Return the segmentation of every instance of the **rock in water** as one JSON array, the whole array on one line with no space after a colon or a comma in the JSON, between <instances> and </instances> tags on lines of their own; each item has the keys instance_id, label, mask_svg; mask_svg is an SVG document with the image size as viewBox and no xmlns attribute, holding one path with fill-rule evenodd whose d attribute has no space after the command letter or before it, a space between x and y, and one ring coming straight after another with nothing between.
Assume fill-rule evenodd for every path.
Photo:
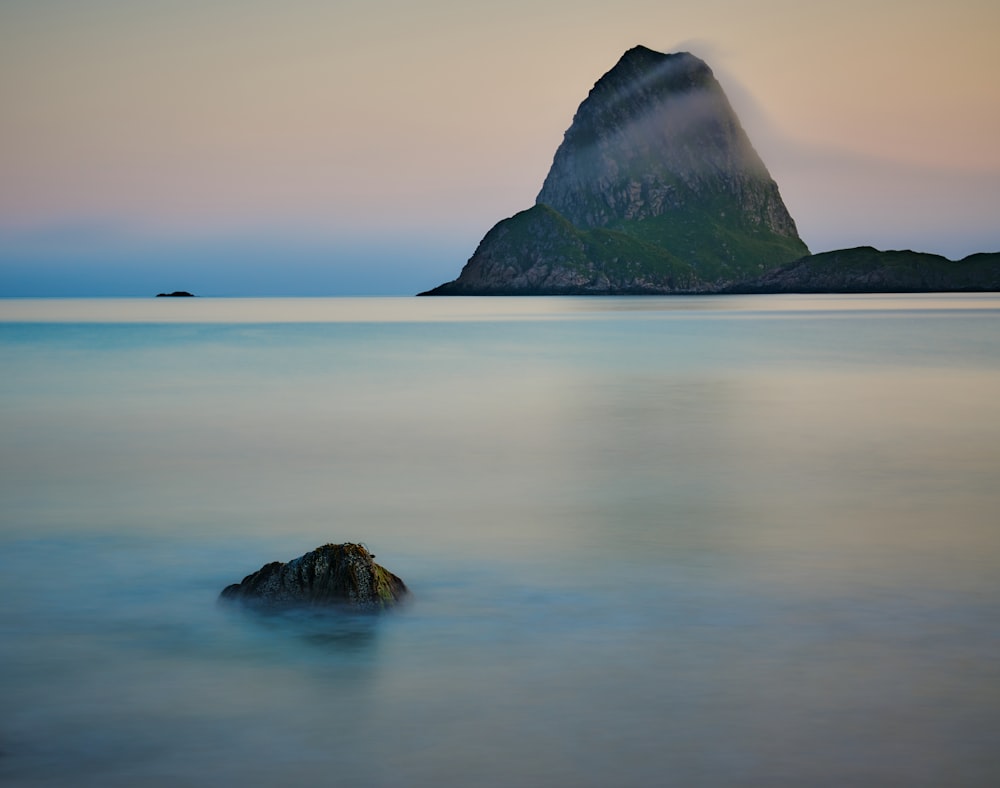
<instances>
[{"instance_id":1,"label":"rock in water","mask_svg":"<svg viewBox=\"0 0 1000 788\"><path fill-rule=\"evenodd\" d=\"M286 563L274 562L245 577L241 583L228 586L221 593L221 598L239 600L267 606L327 606L342 605L364 608L383 608L392 606L409 592L400 578L374 562L374 556L361 544L345 543L341 544L327 544Z\"/></svg>"},{"instance_id":2,"label":"rock in water","mask_svg":"<svg viewBox=\"0 0 1000 788\"><path fill-rule=\"evenodd\" d=\"M639 46L627 51L615 66L599 80L577 110L533 207L499 223L486 235L458 278L427 293L437 295L675 293L709 292L809 254L775 184L752 145L708 65L690 53L664 54Z\"/></svg>"}]
</instances>

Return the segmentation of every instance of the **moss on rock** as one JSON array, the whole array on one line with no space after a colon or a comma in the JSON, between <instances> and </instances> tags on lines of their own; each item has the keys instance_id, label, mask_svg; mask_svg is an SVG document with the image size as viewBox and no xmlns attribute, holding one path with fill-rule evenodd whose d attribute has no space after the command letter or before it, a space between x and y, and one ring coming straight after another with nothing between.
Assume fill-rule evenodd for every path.
<instances>
[{"instance_id":1,"label":"moss on rock","mask_svg":"<svg viewBox=\"0 0 1000 788\"><path fill-rule=\"evenodd\" d=\"M244 578L240 583L227 586L221 593L221 598L272 607L311 606L343 606L380 609L396 605L408 592L405 583L397 576L374 562L374 557L364 545L356 543L327 544L286 563L272 562Z\"/></svg>"}]
</instances>

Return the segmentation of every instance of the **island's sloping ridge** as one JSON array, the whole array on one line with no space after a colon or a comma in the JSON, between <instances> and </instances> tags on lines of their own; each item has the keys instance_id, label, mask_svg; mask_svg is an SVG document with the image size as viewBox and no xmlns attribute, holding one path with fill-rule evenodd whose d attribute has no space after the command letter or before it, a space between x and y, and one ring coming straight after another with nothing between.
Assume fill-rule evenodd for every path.
<instances>
[{"instance_id":1,"label":"island's sloping ridge","mask_svg":"<svg viewBox=\"0 0 1000 788\"><path fill-rule=\"evenodd\" d=\"M748 138L711 69L691 53L661 54L640 45L629 50L595 85L580 106L558 150L533 207L499 223L487 233L457 279L430 292L434 294L499 294L648 293L709 291L759 274L768 268L808 254L773 179Z\"/></svg>"}]
</instances>

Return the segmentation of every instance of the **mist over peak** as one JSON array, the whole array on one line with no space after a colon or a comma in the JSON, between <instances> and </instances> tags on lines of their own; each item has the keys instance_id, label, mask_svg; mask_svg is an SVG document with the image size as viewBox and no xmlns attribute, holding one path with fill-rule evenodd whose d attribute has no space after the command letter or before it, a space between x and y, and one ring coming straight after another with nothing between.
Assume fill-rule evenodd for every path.
<instances>
[{"instance_id":1,"label":"mist over peak","mask_svg":"<svg viewBox=\"0 0 1000 788\"><path fill-rule=\"evenodd\" d=\"M639 45L629 50L598 80L578 108L559 146L533 208L499 224L486 236L455 286L521 292L697 292L800 257L808 252L770 174L751 143L708 64L688 52L664 54Z\"/></svg>"},{"instance_id":2,"label":"mist over peak","mask_svg":"<svg viewBox=\"0 0 1000 788\"><path fill-rule=\"evenodd\" d=\"M553 207L580 227L609 226L619 219L651 218L703 198L718 190L743 193L734 209L783 236L795 236L795 225L785 208L772 208L781 200L766 168L751 144L722 89L708 65L690 53L661 54L644 47L634 47L596 83L579 108L558 150L536 202ZM768 212L759 212L761 201L752 192L761 189L768 191Z\"/></svg>"}]
</instances>

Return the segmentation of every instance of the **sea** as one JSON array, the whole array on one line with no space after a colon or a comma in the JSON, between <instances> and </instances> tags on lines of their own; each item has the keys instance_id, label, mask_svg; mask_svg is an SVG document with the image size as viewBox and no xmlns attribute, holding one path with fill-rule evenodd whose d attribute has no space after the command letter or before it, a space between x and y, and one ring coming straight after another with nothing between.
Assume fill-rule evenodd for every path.
<instances>
[{"instance_id":1,"label":"sea","mask_svg":"<svg viewBox=\"0 0 1000 788\"><path fill-rule=\"evenodd\" d=\"M1000 784L1000 294L667 297L0 300L0 784L15 786L994 786ZM378 615L332 611L258 612L218 601L221 589L272 561L286 561L328 542L362 542L412 591L406 604Z\"/></svg>"}]
</instances>

